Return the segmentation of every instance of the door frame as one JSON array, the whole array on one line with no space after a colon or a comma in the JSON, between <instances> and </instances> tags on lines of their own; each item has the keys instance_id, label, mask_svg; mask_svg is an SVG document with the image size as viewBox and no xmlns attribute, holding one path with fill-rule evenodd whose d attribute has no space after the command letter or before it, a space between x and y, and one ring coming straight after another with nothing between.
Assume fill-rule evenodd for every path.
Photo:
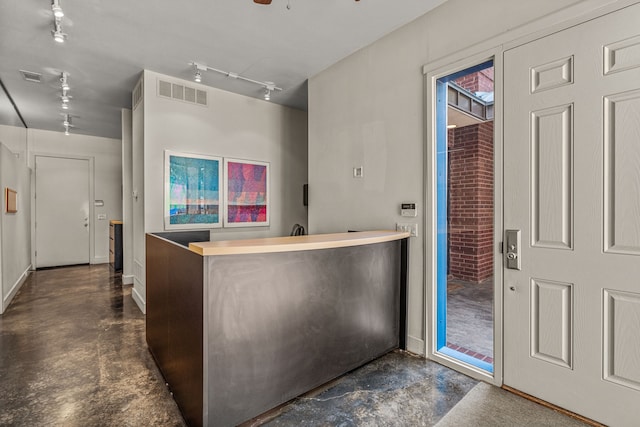
<instances>
[{"instance_id":1,"label":"door frame","mask_svg":"<svg viewBox=\"0 0 640 427\"><path fill-rule=\"evenodd\" d=\"M93 156L88 156L74 155L40 152L35 152L30 155L31 164L33 171L33 178L31 181L31 212L31 263L34 269L36 268L36 226L36 211L37 207L36 200L36 182L37 178L36 161L36 157L43 157L67 159L88 160L89 164L89 257L89 264L96 264L95 253L95 221L94 166L95 160Z\"/></svg>"},{"instance_id":2,"label":"door frame","mask_svg":"<svg viewBox=\"0 0 640 427\"><path fill-rule=\"evenodd\" d=\"M425 353L428 358L472 377L498 385L502 385L503 354L502 349L502 291L503 287L502 268L502 255L499 250L499 245L502 240L502 203L503 199L502 182L502 86L503 79L502 50L499 46L432 69L425 70L426 103L425 107L426 115L425 175L424 179L425 185L425 270L424 275L426 283L425 301L426 313L426 328ZM437 270L438 266L437 259L437 128L436 106L437 96L436 84L438 79L489 61L493 60L494 74L494 248L494 317L493 321L494 339L493 374L437 351Z\"/></svg>"},{"instance_id":3,"label":"door frame","mask_svg":"<svg viewBox=\"0 0 640 427\"><path fill-rule=\"evenodd\" d=\"M425 308L425 355L430 359L475 378L500 386L503 384L503 275L502 254L498 252L494 260L495 285L494 298L494 371L493 376L450 358L435 353L436 339L435 307L436 297L436 250L437 246L436 209L436 129L435 112L437 79L490 59L494 59L494 98L496 102L494 113L494 224L494 243L497 249L502 241L503 221L503 116L502 112L503 94L503 55L505 51L534 40L608 14L640 2L635 0L584 0L507 32L481 41L469 47L435 59L423 66L424 83L425 141L424 169L425 197L424 245L425 249L424 270ZM496 286L499 279L500 287Z\"/></svg>"}]
</instances>

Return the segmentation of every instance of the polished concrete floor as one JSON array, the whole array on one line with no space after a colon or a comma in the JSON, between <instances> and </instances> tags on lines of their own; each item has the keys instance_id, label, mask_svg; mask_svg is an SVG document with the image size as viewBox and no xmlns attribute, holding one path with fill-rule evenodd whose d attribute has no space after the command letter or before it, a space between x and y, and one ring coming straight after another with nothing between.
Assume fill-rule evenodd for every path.
<instances>
[{"instance_id":1,"label":"polished concrete floor","mask_svg":"<svg viewBox=\"0 0 640 427\"><path fill-rule=\"evenodd\" d=\"M6 312L0 318L0 426L183 426L184 422L147 348L145 341L145 320L130 296L131 289L111 274L107 265L95 266L78 266L38 271L31 274ZM251 421L246 425L294 426L433 426L453 409L460 408L465 395L479 385L477 381L437 364L397 350L278 409ZM468 425L475 425L476 420L470 419Z\"/></svg>"},{"instance_id":2,"label":"polished concrete floor","mask_svg":"<svg viewBox=\"0 0 640 427\"><path fill-rule=\"evenodd\" d=\"M107 265L95 266L80 266L38 271L31 274L0 320L0 425L7 426L183 426L184 422L146 346L145 339L145 319L130 296L131 288L122 286L120 279L112 276Z\"/></svg>"}]
</instances>

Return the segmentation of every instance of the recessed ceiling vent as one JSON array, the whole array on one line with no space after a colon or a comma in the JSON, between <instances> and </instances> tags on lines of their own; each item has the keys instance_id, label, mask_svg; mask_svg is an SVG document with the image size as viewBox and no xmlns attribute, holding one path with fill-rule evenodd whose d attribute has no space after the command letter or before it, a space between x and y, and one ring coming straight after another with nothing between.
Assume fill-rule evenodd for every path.
<instances>
[{"instance_id":1,"label":"recessed ceiling vent","mask_svg":"<svg viewBox=\"0 0 640 427\"><path fill-rule=\"evenodd\" d=\"M158 79L158 85L157 90L158 96L203 106L208 106L207 92L202 90L198 90L192 87L172 83Z\"/></svg>"},{"instance_id":2,"label":"recessed ceiling vent","mask_svg":"<svg viewBox=\"0 0 640 427\"><path fill-rule=\"evenodd\" d=\"M37 83L41 83L42 74L35 72L28 71L24 70L19 70L25 80L31 82Z\"/></svg>"}]
</instances>

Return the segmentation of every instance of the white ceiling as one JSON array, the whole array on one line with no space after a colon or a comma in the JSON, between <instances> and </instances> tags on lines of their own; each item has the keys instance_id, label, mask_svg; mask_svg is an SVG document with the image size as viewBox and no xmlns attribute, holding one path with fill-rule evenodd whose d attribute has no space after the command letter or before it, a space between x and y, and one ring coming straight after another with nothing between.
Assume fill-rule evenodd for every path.
<instances>
[{"instance_id":1,"label":"white ceiling","mask_svg":"<svg viewBox=\"0 0 640 427\"><path fill-rule=\"evenodd\" d=\"M446 0L274 0L270 6L259 5L250 0L59 0L66 14L62 22L69 39L63 44L55 43L51 35L53 20L50 0L0 0L0 78L29 128L63 131L59 76L61 70L69 73L71 108L75 133L115 138L121 138L120 109L131 107L131 91L142 70L146 69L189 80L193 79L193 67L187 63L194 61L261 81L272 81L285 90L271 94L271 102L305 110L307 105L306 80L352 53L431 10ZM258 86L211 72L204 72L202 84L253 97L262 97L262 89ZM16 125L17 119L11 116L7 98L0 93L0 124ZM43 73L42 84L25 81L18 70Z\"/></svg>"}]
</instances>

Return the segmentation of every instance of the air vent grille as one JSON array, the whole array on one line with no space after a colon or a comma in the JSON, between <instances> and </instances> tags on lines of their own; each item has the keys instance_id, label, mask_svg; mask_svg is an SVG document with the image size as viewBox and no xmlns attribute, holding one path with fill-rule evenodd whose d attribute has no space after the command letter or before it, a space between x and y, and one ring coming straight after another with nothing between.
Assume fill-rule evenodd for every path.
<instances>
[{"instance_id":1,"label":"air vent grille","mask_svg":"<svg viewBox=\"0 0 640 427\"><path fill-rule=\"evenodd\" d=\"M140 80L133 90L132 99L132 103L134 111L139 104L142 99L143 93L143 79L140 79Z\"/></svg>"},{"instance_id":2,"label":"air vent grille","mask_svg":"<svg viewBox=\"0 0 640 427\"><path fill-rule=\"evenodd\" d=\"M171 84L167 82L161 81L159 81L158 92L160 96L169 97L171 97Z\"/></svg>"},{"instance_id":3,"label":"air vent grille","mask_svg":"<svg viewBox=\"0 0 640 427\"><path fill-rule=\"evenodd\" d=\"M204 105L204 106L208 105L207 102L207 92L205 91L197 90L196 104Z\"/></svg>"},{"instance_id":4,"label":"air vent grille","mask_svg":"<svg viewBox=\"0 0 640 427\"><path fill-rule=\"evenodd\" d=\"M19 70L25 80L30 82L41 83L41 80L42 74L35 72L28 71L24 70Z\"/></svg>"},{"instance_id":5,"label":"air vent grille","mask_svg":"<svg viewBox=\"0 0 640 427\"><path fill-rule=\"evenodd\" d=\"M184 99L185 101L195 103L196 101L196 91L194 88L186 87L184 89Z\"/></svg>"},{"instance_id":6,"label":"air vent grille","mask_svg":"<svg viewBox=\"0 0 640 427\"><path fill-rule=\"evenodd\" d=\"M192 87L176 84L174 84L158 79L158 85L157 89L158 96L198 105L207 106L207 92L202 90L198 90Z\"/></svg>"}]
</instances>

